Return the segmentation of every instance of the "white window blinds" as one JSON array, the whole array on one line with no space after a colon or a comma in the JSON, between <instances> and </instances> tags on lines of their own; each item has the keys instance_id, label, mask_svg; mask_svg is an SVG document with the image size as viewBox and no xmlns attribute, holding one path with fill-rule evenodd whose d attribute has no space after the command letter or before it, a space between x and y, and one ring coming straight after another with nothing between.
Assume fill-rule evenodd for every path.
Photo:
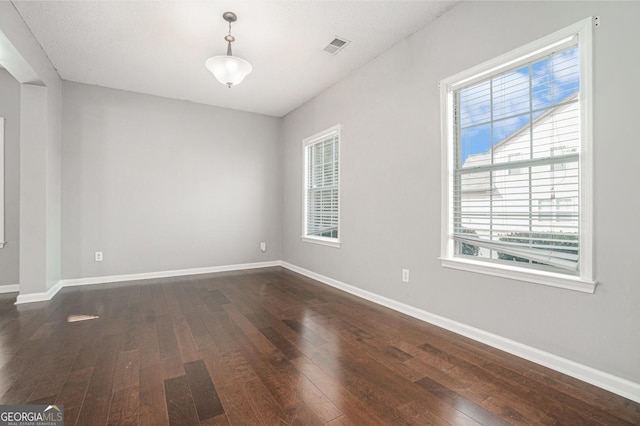
<instances>
[{"instance_id":1,"label":"white window blinds","mask_svg":"<svg viewBox=\"0 0 640 426\"><path fill-rule=\"evenodd\" d=\"M490 75L453 90L453 149L452 228L456 255L474 256L501 262L516 262L537 268L557 270L577 274L579 270L580 238L580 175L579 171L581 136L580 78L581 72L577 35L552 48L539 50L533 57L515 64L513 68Z\"/></svg>"},{"instance_id":2,"label":"white window blinds","mask_svg":"<svg viewBox=\"0 0 640 426\"><path fill-rule=\"evenodd\" d=\"M339 142L340 136L339 129L332 128L318 136L305 140L305 201L304 236L335 240L339 238Z\"/></svg>"}]
</instances>

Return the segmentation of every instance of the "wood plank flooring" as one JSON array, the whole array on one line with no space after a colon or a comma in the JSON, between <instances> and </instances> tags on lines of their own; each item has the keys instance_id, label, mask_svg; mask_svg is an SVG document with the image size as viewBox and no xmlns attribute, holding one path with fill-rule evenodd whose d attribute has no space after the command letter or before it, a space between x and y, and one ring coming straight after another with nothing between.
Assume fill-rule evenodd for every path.
<instances>
[{"instance_id":1,"label":"wood plank flooring","mask_svg":"<svg viewBox=\"0 0 640 426\"><path fill-rule=\"evenodd\" d=\"M66 425L273 425L277 424L346 425L505 425L509 424L578 425L640 425L640 404L447 331L336 290L282 268L267 269L63 289L51 302L14 306L15 295L0 295L0 404L64 404ZM99 315L98 319L68 323L68 315Z\"/></svg>"}]
</instances>

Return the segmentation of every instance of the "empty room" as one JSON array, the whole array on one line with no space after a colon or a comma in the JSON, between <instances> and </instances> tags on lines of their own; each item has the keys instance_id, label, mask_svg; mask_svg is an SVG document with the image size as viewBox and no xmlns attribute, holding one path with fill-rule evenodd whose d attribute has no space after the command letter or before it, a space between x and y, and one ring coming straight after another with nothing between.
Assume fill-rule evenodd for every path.
<instances>
[{"instance_id":1,"label":"empty room","mask_svg":"<svg viewBox=\"0 0 640 426\"><path fill-rule=\"evenodd\" d=\"M277 425L640 425L640 274L637 270L640 211L636 98L640 100L640 1L318 1L52 1L0 1L0 425Z\"/></svg>"}]
</instances>

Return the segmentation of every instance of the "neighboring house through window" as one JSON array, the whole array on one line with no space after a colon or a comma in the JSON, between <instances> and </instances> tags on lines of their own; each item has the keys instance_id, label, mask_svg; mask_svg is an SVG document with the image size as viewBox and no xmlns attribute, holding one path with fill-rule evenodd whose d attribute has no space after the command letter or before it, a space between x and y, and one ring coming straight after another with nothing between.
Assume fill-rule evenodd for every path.
<instances>
[{"instance_id":1,"label":"neighboring house through window","mask_svg":"<svg viewBox=\"0 0 640 426\"><path fill-rule=\"evenodd\" d=\"M442 260L444 266L503 276L589 292L594 290L592 271L591 122L591 18L514 51L443 81L441 85L443 108L443 213Z\"/></svg>"},{"instance_id":2,"label":"neighboring house through window","mask_svg":"<svg viewBox=\"0 0 640 426\"><path fill-rule=\"evenodd\" d=\"M303 241L318 243L336 247L340 247L340 198L339 193L340 159L340 134L341 126L338 125L303 140L304 162L304 196Z\"/></svg>"}]
</instances>

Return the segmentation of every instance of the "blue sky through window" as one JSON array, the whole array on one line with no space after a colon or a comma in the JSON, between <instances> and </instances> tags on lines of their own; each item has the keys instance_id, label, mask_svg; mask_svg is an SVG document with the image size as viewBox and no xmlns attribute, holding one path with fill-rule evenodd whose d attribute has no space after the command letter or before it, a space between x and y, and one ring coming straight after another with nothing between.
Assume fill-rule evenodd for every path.
<instances>
[{"instance_id":1,"label":"blue sky through window","mask_svg":"<svg viewBox=\"0 0 640 426\"><path fill-rule=\"evenodd\" d=\"M529 124L531 120L536 118L567 98L579 91L579 52L576 46L543 58L529 65L503 73L459 91L458 108L458 120L460 128L461 160L463 165L470 155L488 153L492 147L498 144L506 138Z\"/></svg>"}]
</instances>

